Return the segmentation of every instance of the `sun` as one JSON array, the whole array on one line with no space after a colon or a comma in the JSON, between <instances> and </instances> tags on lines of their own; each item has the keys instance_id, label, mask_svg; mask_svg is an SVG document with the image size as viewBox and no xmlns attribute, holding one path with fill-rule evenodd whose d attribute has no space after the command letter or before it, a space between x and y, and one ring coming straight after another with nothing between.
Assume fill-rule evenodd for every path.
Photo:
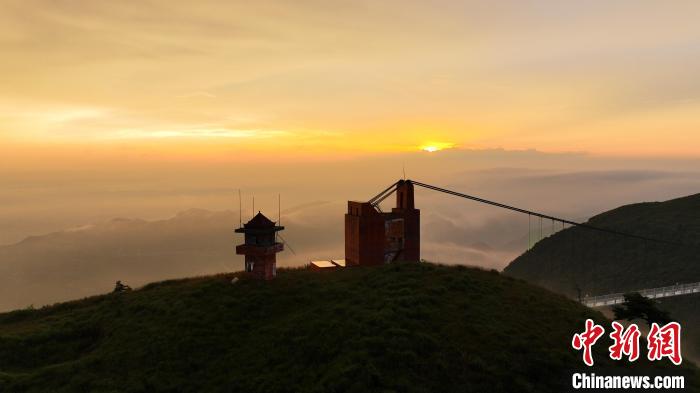
<instances>
[{"instance_id":1,"label":"sun","mask_svg":"<svg viewBox=\"0 0 700 393\"><path fill-rule=\"evenodd\" d=\"M454 143L444 142L430 142L420 146L420 150L431 153L439 151L446 149L452 148L456 145Z\"/></svg>"}]
</instances>

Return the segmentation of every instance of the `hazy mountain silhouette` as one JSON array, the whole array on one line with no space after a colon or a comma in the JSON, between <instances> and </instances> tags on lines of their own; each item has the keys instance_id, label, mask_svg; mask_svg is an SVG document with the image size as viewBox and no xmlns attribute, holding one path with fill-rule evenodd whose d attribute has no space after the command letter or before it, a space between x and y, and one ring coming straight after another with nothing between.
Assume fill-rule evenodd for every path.
<instances>
[{"instance_id":1,"label":"hazy mountain silhouette","mask_svg":"<svg viewBox=\"0 0 700 393\"><path fill-rule=\"evenodd\" d=\"M181 213L170 219L157 221L119 218L106 222L39 236L30 237L14 245L0 247L0 309L25 307L31 304L39 305L102 292L111 287L117 279L137 285L156 279L229 271L237 268L232 250L234 239L232 231L239 215L229 212L213 212L197 209L193 209Z\"/></svg>"},{"instance_id":2,"label":"hazy mountain silhouette","mask_svg":"<svg viewBox=\"0 0 700 393\"><path fill-rule=\"evenodd\" d=\"M123 280L134 287L153 281L177 277L201 275L242 270L242 257L235 255L234 244L242 239L232 231L239 223L239 212L189 209L168 219L152 221L128 218L120 218L27 238L13 245L0 246L0 310L37 306L99 293L112 288L116 280ZM277 257L279 266L299 266L311 259L343 257L343 217L346 201L316 201L293 206L282 211L283 223L287 228L281 234L291 247ZM499 267L514 256L512 250L503 252L503 240L509 236L501 231L484 231L485 224L459 231L438 216L427 214L424 223L424 257L442 261L460 258L471 264L490 267ZM506 226L504 222L491 220L500 227ZM274 212L270 217L276 219Z\"/></svg>"}]
</instances>

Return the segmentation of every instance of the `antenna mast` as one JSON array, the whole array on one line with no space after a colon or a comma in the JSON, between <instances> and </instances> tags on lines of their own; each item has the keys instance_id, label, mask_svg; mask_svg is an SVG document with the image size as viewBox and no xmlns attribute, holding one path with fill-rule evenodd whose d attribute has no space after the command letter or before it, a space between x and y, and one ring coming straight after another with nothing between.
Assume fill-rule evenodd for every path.
<instances>
[{"instance_id":1,"label":"antenna mast","mask_svg":"<svg viewBox=\"0 0 700 393\"><path fill-rule=\"evenodd\" d=\"M241 191L239 188L238 192L239 200L239 228L242 227L242 204Z\"/></svg>"},{"instance_id":2,"label":"antenna mast","mask_svg":"<svg viewBox=\"0 0 700 393\"><path fill-rule=\"evenodd\" d=\"M278 225L281 225L281 194L278 194Z\"/></svg>"}]
</instances>

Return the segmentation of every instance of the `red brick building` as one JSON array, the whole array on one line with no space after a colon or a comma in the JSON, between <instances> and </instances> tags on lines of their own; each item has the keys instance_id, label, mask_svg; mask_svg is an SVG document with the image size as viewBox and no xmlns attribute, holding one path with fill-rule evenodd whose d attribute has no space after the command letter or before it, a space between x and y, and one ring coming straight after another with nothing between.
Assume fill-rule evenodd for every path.
<instances>
[{"instance_id":1,"label":"red brick building","mask_svg":"<svg viewBox=\"0 0 700 393\"><path fill-rule=\"evenodd\" d=\"M253 277L264 280L270 280L276 276L276 253L283 251L283 244L276 241L276 232L284 230L284 226L278 226L272 221L259 212L253 219L243 225L243 227L235 230L236 233L241 233L245 234L244 243L236 247L236 253L240 255L245 255L245 271L251 273Z\"/></svg>"},{"instance_id":2,"label":"red brick building","mask_svg":"<svg viewBox=\"0 0 700 393\"><path fill-rule=\"evenodd\" d=\"M348 201L348 211L345 217L345 252L347 265L375 265L397 261L420 261L420 210L415 209L414 194L414 188L411 182L402 180L397 183L396 190L396 207L390 212L385 213L380 211L368 202Z\"/></svg>"}]
</instances>

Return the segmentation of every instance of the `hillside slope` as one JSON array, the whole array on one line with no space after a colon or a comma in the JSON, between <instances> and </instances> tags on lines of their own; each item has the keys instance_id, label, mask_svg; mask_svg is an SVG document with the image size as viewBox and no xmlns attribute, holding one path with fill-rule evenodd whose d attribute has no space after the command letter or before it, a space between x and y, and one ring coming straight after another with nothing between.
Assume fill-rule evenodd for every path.
<instances>
[{"instance_id":1,"label":"hillside slope","mask_svg":"<svg viewBox=\"0 0 700 393\"><path fill-rule=\"evenodd\" d=\"M126 391L359 392L381 391L418 392L487 391L494 392L557 392L569 390L571 373L582 365L580 355L569 347L572 334L582 329L584 319L590 317L607 325L602 315L560 296L497 273L462 267L449 267L427 264L396 264L373 268L351 268L337 271L281 270L277 279L270 282L251 281L244 277L233 285L227 275L154 283L131 293L105 295L40 309L0 314L0 391ZM623 373L630 370L638 374L649 364L613 362L607 358L607 340L603 338L596 347L596 367L587 371ZM690 376L686 383L698 388L698 373L687 364L682 370ZM654 370L668 369L668 361L655 363Z\"/></svg>"},{"instance_id":2,"label":"hillside slope","mask_svg":"<svg viewBox=\"0 0 700 393\"><path fill-rule=\"evenodd\" d=\"M503 272L573 296L577 284L585 294L593 295L669 285L680 282L700 282L700 208L700 194L663 202L642 203L623 206L591 218L588 223L595 226L676 242L684 245L672 245L623 237L576 227L568 228L540 241L530 250L511 262Z\"/></svg>"},{"instance_id":3,"label":"hillside slope","mask_svg":"<svg viewBox=\"0 0 700 393\"><path fill-rule=\"evenodd\" d=\"M572 297L576 296L576 287L580 288L583 295L594 295L627 291L700 281L700 194L662 202L642 203L623 206L593 217L588 223L596 226L684 244L679 246L625 238L575 227L566 229L540 241L533 248L516 259L505 269L505 273L545 287ZM692 296L662 299L662 307L672 312L672 316L684 324L687 339L684 347L697 358L700 358L700 319L700 294Z\"/></svg>"}]
</instances>

